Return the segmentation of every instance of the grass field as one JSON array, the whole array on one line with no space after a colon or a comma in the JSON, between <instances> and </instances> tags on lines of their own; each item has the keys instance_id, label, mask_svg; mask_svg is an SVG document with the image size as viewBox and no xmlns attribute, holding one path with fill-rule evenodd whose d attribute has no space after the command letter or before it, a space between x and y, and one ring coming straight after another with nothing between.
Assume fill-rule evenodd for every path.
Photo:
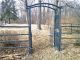
<instances>
[{"instance_id":1,"label":"grass field","mask_svg":"<svg viewBox=\"0 0 80 60\"><path fill-rule=\"evenodd\" d=\"M62 43L65 43L63 44L62 45L63 50L61 51L60 52L55 50L54 47L51 46L51 44L50 39L51 39L49 35L50 34L49 30L47 26L43 26L42 24L42 30L38 30L36 25L33 25L32 28L33 39L32 37L33 41L33 54L32 55L28 55L28 52L27 55L25 55L26 49L16 49L12 50L10 49L4 50L0 52L0 60L80 60L80 47L79 46L75 46L72 44L70 44L68 43L73 41L71 40L62 40ZM26 29L18 29L16 30L18 34L19 33L21 32L22 33L26 33L24 32L28 29L24 30ZM24 38L25 39L28 39L24 36L20 37L17 39L19 40ZM72 35L67 36L66 34L64 37L69 37ZM16 29L11 29L14 30Z\"/></svg>"}]
</instances>

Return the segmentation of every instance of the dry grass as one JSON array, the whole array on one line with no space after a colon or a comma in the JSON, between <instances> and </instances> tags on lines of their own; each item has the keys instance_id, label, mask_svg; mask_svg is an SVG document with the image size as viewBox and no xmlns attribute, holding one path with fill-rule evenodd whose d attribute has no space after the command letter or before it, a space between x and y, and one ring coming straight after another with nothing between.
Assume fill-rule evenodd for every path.
<instances>
[{"instance_id":1,"label":"dry grass","mask_svg":"<svg viewBox=\"0 0 80 60\"><path fill-rule=\"evenodd\" d=\"M27 30L25 29L10 29L6 28L4 29L0 29L0 34L6 35L7 34L14 34L12 35L17 34L27 34ZM28 40L28 36L0 36L0 40ZM15 43L2 43L2 45L7 46L11 45L10 46L12 45L13 46L19 46L21 44L17 42Z\"/></svg>"},{"instance_id":2,"label":"dry grass","mask_svg":"<svg viewBox=\"0 0 80 60\"><path fill-rule=\"evenodd\" d=\"M80 60L80 48L79 47L75 47L73 44L69 44L68 42L71 42L75 40L69 41L71 40L64 40L61 42L66 43L68 44L64 44L66 45L62 44L62 47L65 47L65 49L60 52L57 52L53 47L52 49L50 41L49 30L48 29L44 29L40 31L40 30L35 31L33 34L33 46L35 50L31 58L31 59L28 60ZM66 35L62 37L71 37L69 38L75 37L75 35L71 36L73 35L68 35L70 36Z\"/></svg>"},{"instance_id":3,"label":"dry grass","mask_svg":"<svg viewBox=\"0 0 80 60\"><path fill-rule=\"evenodd\" d=\"M19 36L0 36L0 40L19 40ZM7 34L17 34L17 32L16 31L4 30L0 30L0 34L4 34L2 35ZM18 46L19 43L2 43L2 46Z\"/></svg>"},{"instance_id":4,"label":"dry grass","mask_svg":"<svg viewBox=\"0 0 80 60\"><path fill-rule=\"evenodd\" d=\"M52 46L51 48L50 40L49 31L47 27L43 26L43 29L42 30L38 30L36 27L36 25L33 25L32 29L33 35L33 49L34 51L32 55L26 55L26 57L24 56L24 52L21 51L23 50L17 50L20 51L12 54L6 54L4 55L8 57L6 57L1 59L0 60L80 60L80 47L76 47L72 44L66 45L63 44L62 46L66 48L60 52L56 51ZM66 40L65 44L67 42L71 40L66 41L68 40ZM20 28L19 30L16 32L20 32ZM67 37L67 35L65 36L63 37ZM23 38L25 39L24 35ZM3 55L4 56L0 56L1 57L5 56ZM71 36L68 36L68 38L69 37Z\"/></svg>"}]
</instances>

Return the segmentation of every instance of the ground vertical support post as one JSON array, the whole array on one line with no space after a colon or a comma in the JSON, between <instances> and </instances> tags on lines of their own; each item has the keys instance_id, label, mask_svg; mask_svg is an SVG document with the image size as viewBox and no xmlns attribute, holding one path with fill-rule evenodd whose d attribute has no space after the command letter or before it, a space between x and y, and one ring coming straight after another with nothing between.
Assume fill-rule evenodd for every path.
<instances>
[{"instance_id":1,"label":"ground vertical support post","mask_svg":"<svg viewBox=\"0 0 80 60\"><path fill-rule=\"evenodd\" d=\"M29 27L29 54L32 54L32 37L31 26L31 8L28 8L28 17L29 21L28 19L29 23L28 21Z\"/></svg>"},{"instance_id":2,"label":"ground vertical support post","mask_svg":"<svg viewBox=\"0 0 80 60\"><path fill-rule=\"evenodd\" d=\"M55 11L55 12L54 25L54 47L60 51L61 49L61 8L57 8Z\"/></svg>"}]
</instances>

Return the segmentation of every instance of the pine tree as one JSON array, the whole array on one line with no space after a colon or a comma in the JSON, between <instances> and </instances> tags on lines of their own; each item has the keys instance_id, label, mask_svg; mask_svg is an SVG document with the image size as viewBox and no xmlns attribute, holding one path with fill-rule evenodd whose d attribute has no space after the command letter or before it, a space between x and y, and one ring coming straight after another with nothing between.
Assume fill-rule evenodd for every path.
<instances>
[{"instance_id":1,"label":"pine tree","mask_svg":"<svg viewBox=\"0 0 80 60\"><path fill-rule=\"evenodd\" d=\"M16 10L17 11L15 8L15 4L14 6L15 2L16 1L10 0L5 0L3 1L2 2L2 9L1 20L3 20L7 21L8 19L10 25L10 20L17 20L18 17L17 16Z\"/></svg>"}]
</instances>

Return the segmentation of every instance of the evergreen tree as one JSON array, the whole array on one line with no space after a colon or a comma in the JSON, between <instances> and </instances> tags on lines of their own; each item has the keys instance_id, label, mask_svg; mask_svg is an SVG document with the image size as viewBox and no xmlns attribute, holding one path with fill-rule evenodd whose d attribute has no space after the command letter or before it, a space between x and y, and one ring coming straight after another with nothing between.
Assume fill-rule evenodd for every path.
<instances>
[{"instance_id":1,"label":"evergreen tree","mask_svg":"<svg viewBox=\"0 0 80 60\"><path fill-rule=\"evenodd\" d=\"M17 20L18 17L17 16L16 10L17 11L15 8L15 4L14 6L15 2L16 1L10 0L5 0L3 1L2 2L2 9L1 20L3 20L7 21L8 19L10 25L10 20Z\"/></svg>"}]
</instances>

